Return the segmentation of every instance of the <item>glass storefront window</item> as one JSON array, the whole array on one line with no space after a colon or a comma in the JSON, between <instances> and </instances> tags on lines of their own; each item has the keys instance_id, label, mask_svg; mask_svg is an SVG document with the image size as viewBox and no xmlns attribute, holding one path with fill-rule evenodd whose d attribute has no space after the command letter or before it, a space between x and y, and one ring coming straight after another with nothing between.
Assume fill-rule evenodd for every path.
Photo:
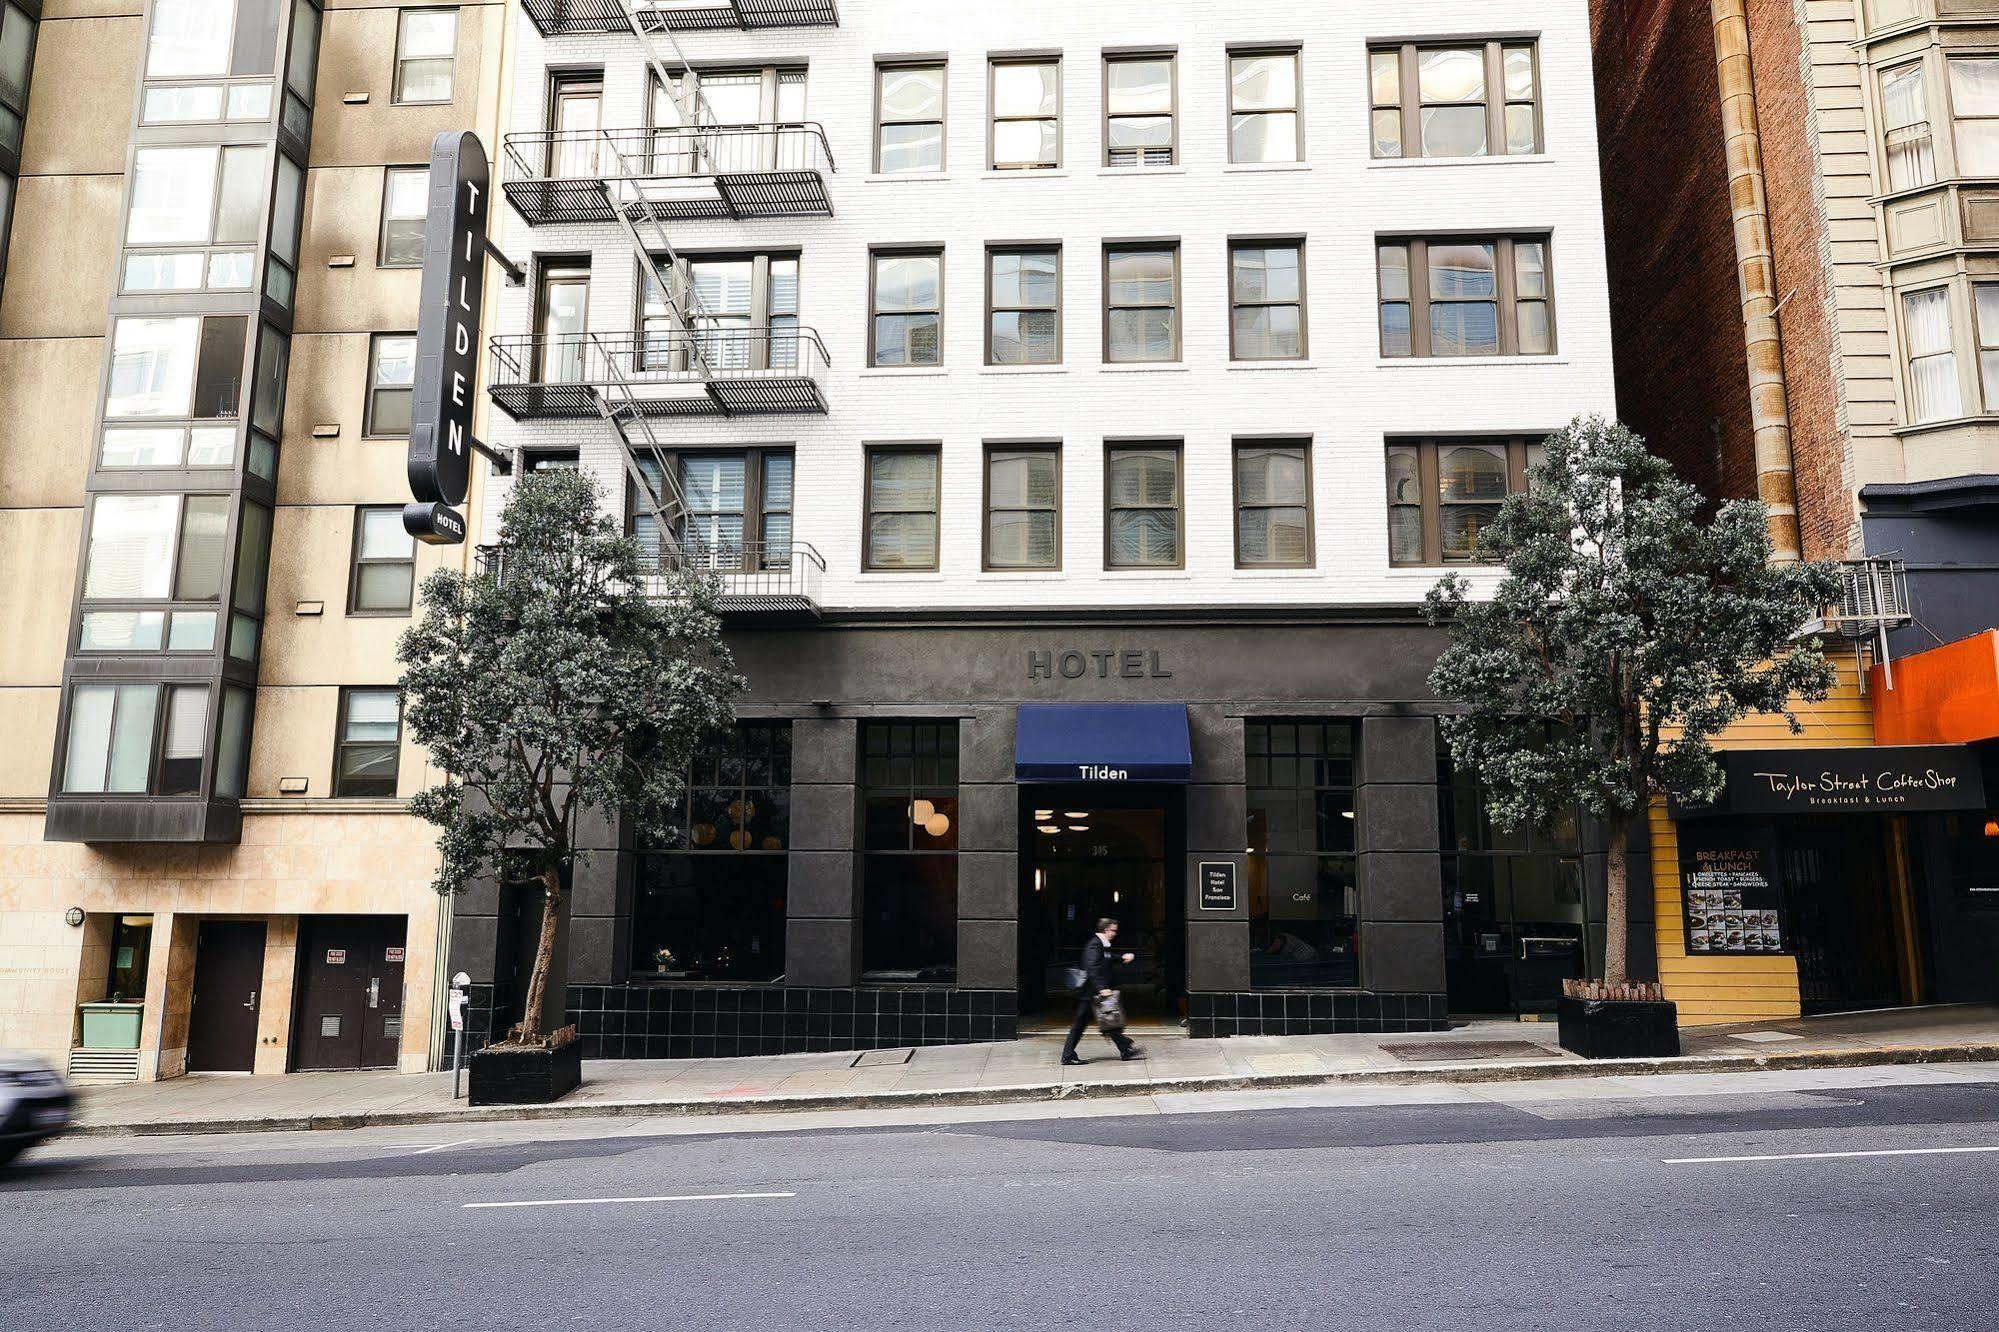
<instances>
[{"instance_id":1,"label":"glass storefront window","mask_svg":"<svg viewBox=\"0 0 1999 1332\"><path fill-rule=\"evenodd\" d=\"M895 722L865 723L861 732L865 815L862 950L862 975L865 980L929 983L955 983L957 971L958 722Z\"/></svg>"},{"instance_id":2,"label":"glass storefront window","mask_svg":"<svg viewBox=\"0 0 1999 1332\"><path fill-rule=\"evenodd\" d=\"M791 767L790 723L744 722L695 757L687 774L687 791L677 810L672 845L640 853L634 913L632 973L638 979L776 981L784 974Z\"/></svg>"},{"instance_id":3,"label":"glass storefront window","mask_svg":"<svg viewBox=\"0 0 1999 1332\"><path fill-rule=\"evenodd\" d=\"M1484 792L1472 774L1458 770L1440 744L1438 775L1439 817L1447 985L1453 1013L1552 1012L1564 979L1583 976L1585 969L1584 884L1579 816L1569 810L1545 827L1499 828L1487 812Z\"/></svg>"},{"instance_id":4,"label":"glass storefront window","mask_svg":"<svg viewBox=\"0 0 1999 1332\"><path fill-rule=\"evenodd\" d=\"M1251 944L1250 975L1255 988L1358 985L1358 894L1355 855L1355 722L1337 721L1249 721L1245 729L1249 856L1247 868Z\"/></svg>"},{"instance_id":5,"label":"glass storefront window","mask_svg":"<svg viewBox=\"0 0 1999 1332\"><path fill-rule=\"evenodd\" d=\"M137 1001L143 998L148 970L153 919L150 915L124 915L117 918L112 929L109 972L105 997L113 1001Z\"/></svg>"}]
</instances>

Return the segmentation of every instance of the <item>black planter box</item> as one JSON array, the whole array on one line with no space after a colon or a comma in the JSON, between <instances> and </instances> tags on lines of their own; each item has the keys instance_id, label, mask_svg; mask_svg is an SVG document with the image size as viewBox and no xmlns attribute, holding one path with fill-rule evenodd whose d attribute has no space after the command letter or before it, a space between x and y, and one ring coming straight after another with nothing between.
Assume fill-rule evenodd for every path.
<instances>
[{"instance_id":1,"label":"black planter box","mask_svg":"<svg viewBox=\"0 0 1999 1332\"><path fill-rule=\"evenodd\" d=\"M574 1037L552 1048L517 1048L487 1047L471 1057L468 1101L470 1105L544 1104L558 1100L581 1083L581 1043Z\"/></svg>"},{"instance_id":2,"label":"black planter box","mask_svg":"<svg viewBox=\"0 0 1999 1332\"><path fill-rule=\"evenodd\" d=\"M1582 1000L1564 995L1557 1002L1559 1044L1565 1049L1588 1059L1674 1057L1680 1054L1676 1006L1672 1001Z\"/></svg>"}]
</instances>

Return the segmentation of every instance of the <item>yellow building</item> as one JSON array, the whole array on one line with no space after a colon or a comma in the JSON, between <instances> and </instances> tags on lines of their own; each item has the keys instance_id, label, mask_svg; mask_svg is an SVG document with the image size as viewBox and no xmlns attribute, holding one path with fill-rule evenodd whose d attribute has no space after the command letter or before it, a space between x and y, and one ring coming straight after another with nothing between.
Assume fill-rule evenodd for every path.
<instances>
[{"instance_id":1,"label":"yellow building","mask_svg":"<svg viewBox=\"0 0 1999 1332\"><path fill-rule=\"evenodd\" d=\"M1729 788L1714 808L1670 810L1660 801L1649 811L1658 974L1684 1026L1793 1018L1805 1013L1975 997L1976 978L1957 974L1937 936L1960 928L1954 903L1932 892L1945 878L1956 823L1984 817L1980 757L1964 745L1876 745L1875 715L1888 682L1878 666L1870 683L1851 656L1835 655L1839 683L1824 702L1796 706L1803 733L1793 734L1781 715L1746 718L1717 738ZM1926 862L1912 848L1933 847Z\"/></svg>"},{"instance_id":2,"label":"yellow building","mask_svg":"<svg viewBox=\"0 0 1999 1332\"><path fill-rule=\"evenodd\" d=\"M432 889L433 831L407 813L406 797L435 779L401 728L393 647L410 621L413 583L466 548L415 546L400 528L429 144L439 131L473 128L493 142L507 11L503 3L378 7L309 0L47 0L28 31L33 61L0 309L0 779L0 1047L41 1053L83 1075L150 1079L200 1069L276 1072L303 1067L426 1067L438 1040L435 998L446 913Z\"/></svg>"}]
</instances>

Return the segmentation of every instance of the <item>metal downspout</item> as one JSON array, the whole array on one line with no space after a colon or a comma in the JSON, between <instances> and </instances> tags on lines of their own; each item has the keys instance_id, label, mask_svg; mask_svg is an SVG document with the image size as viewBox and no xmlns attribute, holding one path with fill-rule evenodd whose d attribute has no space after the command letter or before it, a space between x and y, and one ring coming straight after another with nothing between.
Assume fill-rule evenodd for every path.
<instances>
[{"instance_id":1,"label":"metal downspout","mask_svg":"<svg viewBox=\"0 0 1999 1332\"><path fill-rule=\"evenodd\" d=\"M1776 561L1795 561L1801 558L1792 442L1769 217L1745 0L1710 0L1750 396L1758 497L1768 508L1768 529Z\"/></svg>"}]
</instances>

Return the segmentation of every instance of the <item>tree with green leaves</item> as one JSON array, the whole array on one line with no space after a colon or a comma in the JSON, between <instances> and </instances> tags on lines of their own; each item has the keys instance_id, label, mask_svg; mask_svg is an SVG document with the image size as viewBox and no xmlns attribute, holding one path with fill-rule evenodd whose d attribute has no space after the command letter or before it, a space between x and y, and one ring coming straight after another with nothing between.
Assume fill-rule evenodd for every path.
<instances>
[{"instance_id":1,"label":"tree with green leaves","mask_svg":"<svg viewBox=\"0 0 1999 1332\"><path fill-rule=\"evenodd\" d=\"M1448 575L1428 594L1429 622L1448 626L1450 639L1429 679L1438 696L1463 708L1439 721L1452 757L1485 786L1491 818L1503 828L1545 823L1574 808L1604 824L1607 846L1605 985L1628 981L1628 823L1658 796L1711 802L1724 785L1712 738L1748 714L1781 714L1797 733L1794 700L1819 701L1836 679L1816 640L1799 642L1800 630L1837 596L1837 571L1827 564L1772 563L1766 505L1728 500L1703 522L1703 497L1625 427L1598 417L1580 417L1545 441L1545 459L1528 470L1528 490L1509 496L1479 537L1479 555L1505 568L1489 598L1462 574Z\"/></svg>"},{"instance_id":2,"label":"tree with green leaves","mask_svg":"<svg viewBox=\"0 0 1999 1332\"><path fill-rule=\"evenodd\" d=\"M641 841L667 842L691 757L702 743L733 720L732 700L745 686L719 633L714 579L689 572L652 573L635 542L608 516L596 484L573 470L548 470L521 477L503 509L498 545L475 573L440 569L422 583L422 616L399 642L405 723L446 779L413 798L412 810L440 828L437 890L453 894L482 872L542 890L540 931L516 1042L543 1043L542 1014L579 819L586 811L628 822Z\"/></svg>"}]
</instances>

